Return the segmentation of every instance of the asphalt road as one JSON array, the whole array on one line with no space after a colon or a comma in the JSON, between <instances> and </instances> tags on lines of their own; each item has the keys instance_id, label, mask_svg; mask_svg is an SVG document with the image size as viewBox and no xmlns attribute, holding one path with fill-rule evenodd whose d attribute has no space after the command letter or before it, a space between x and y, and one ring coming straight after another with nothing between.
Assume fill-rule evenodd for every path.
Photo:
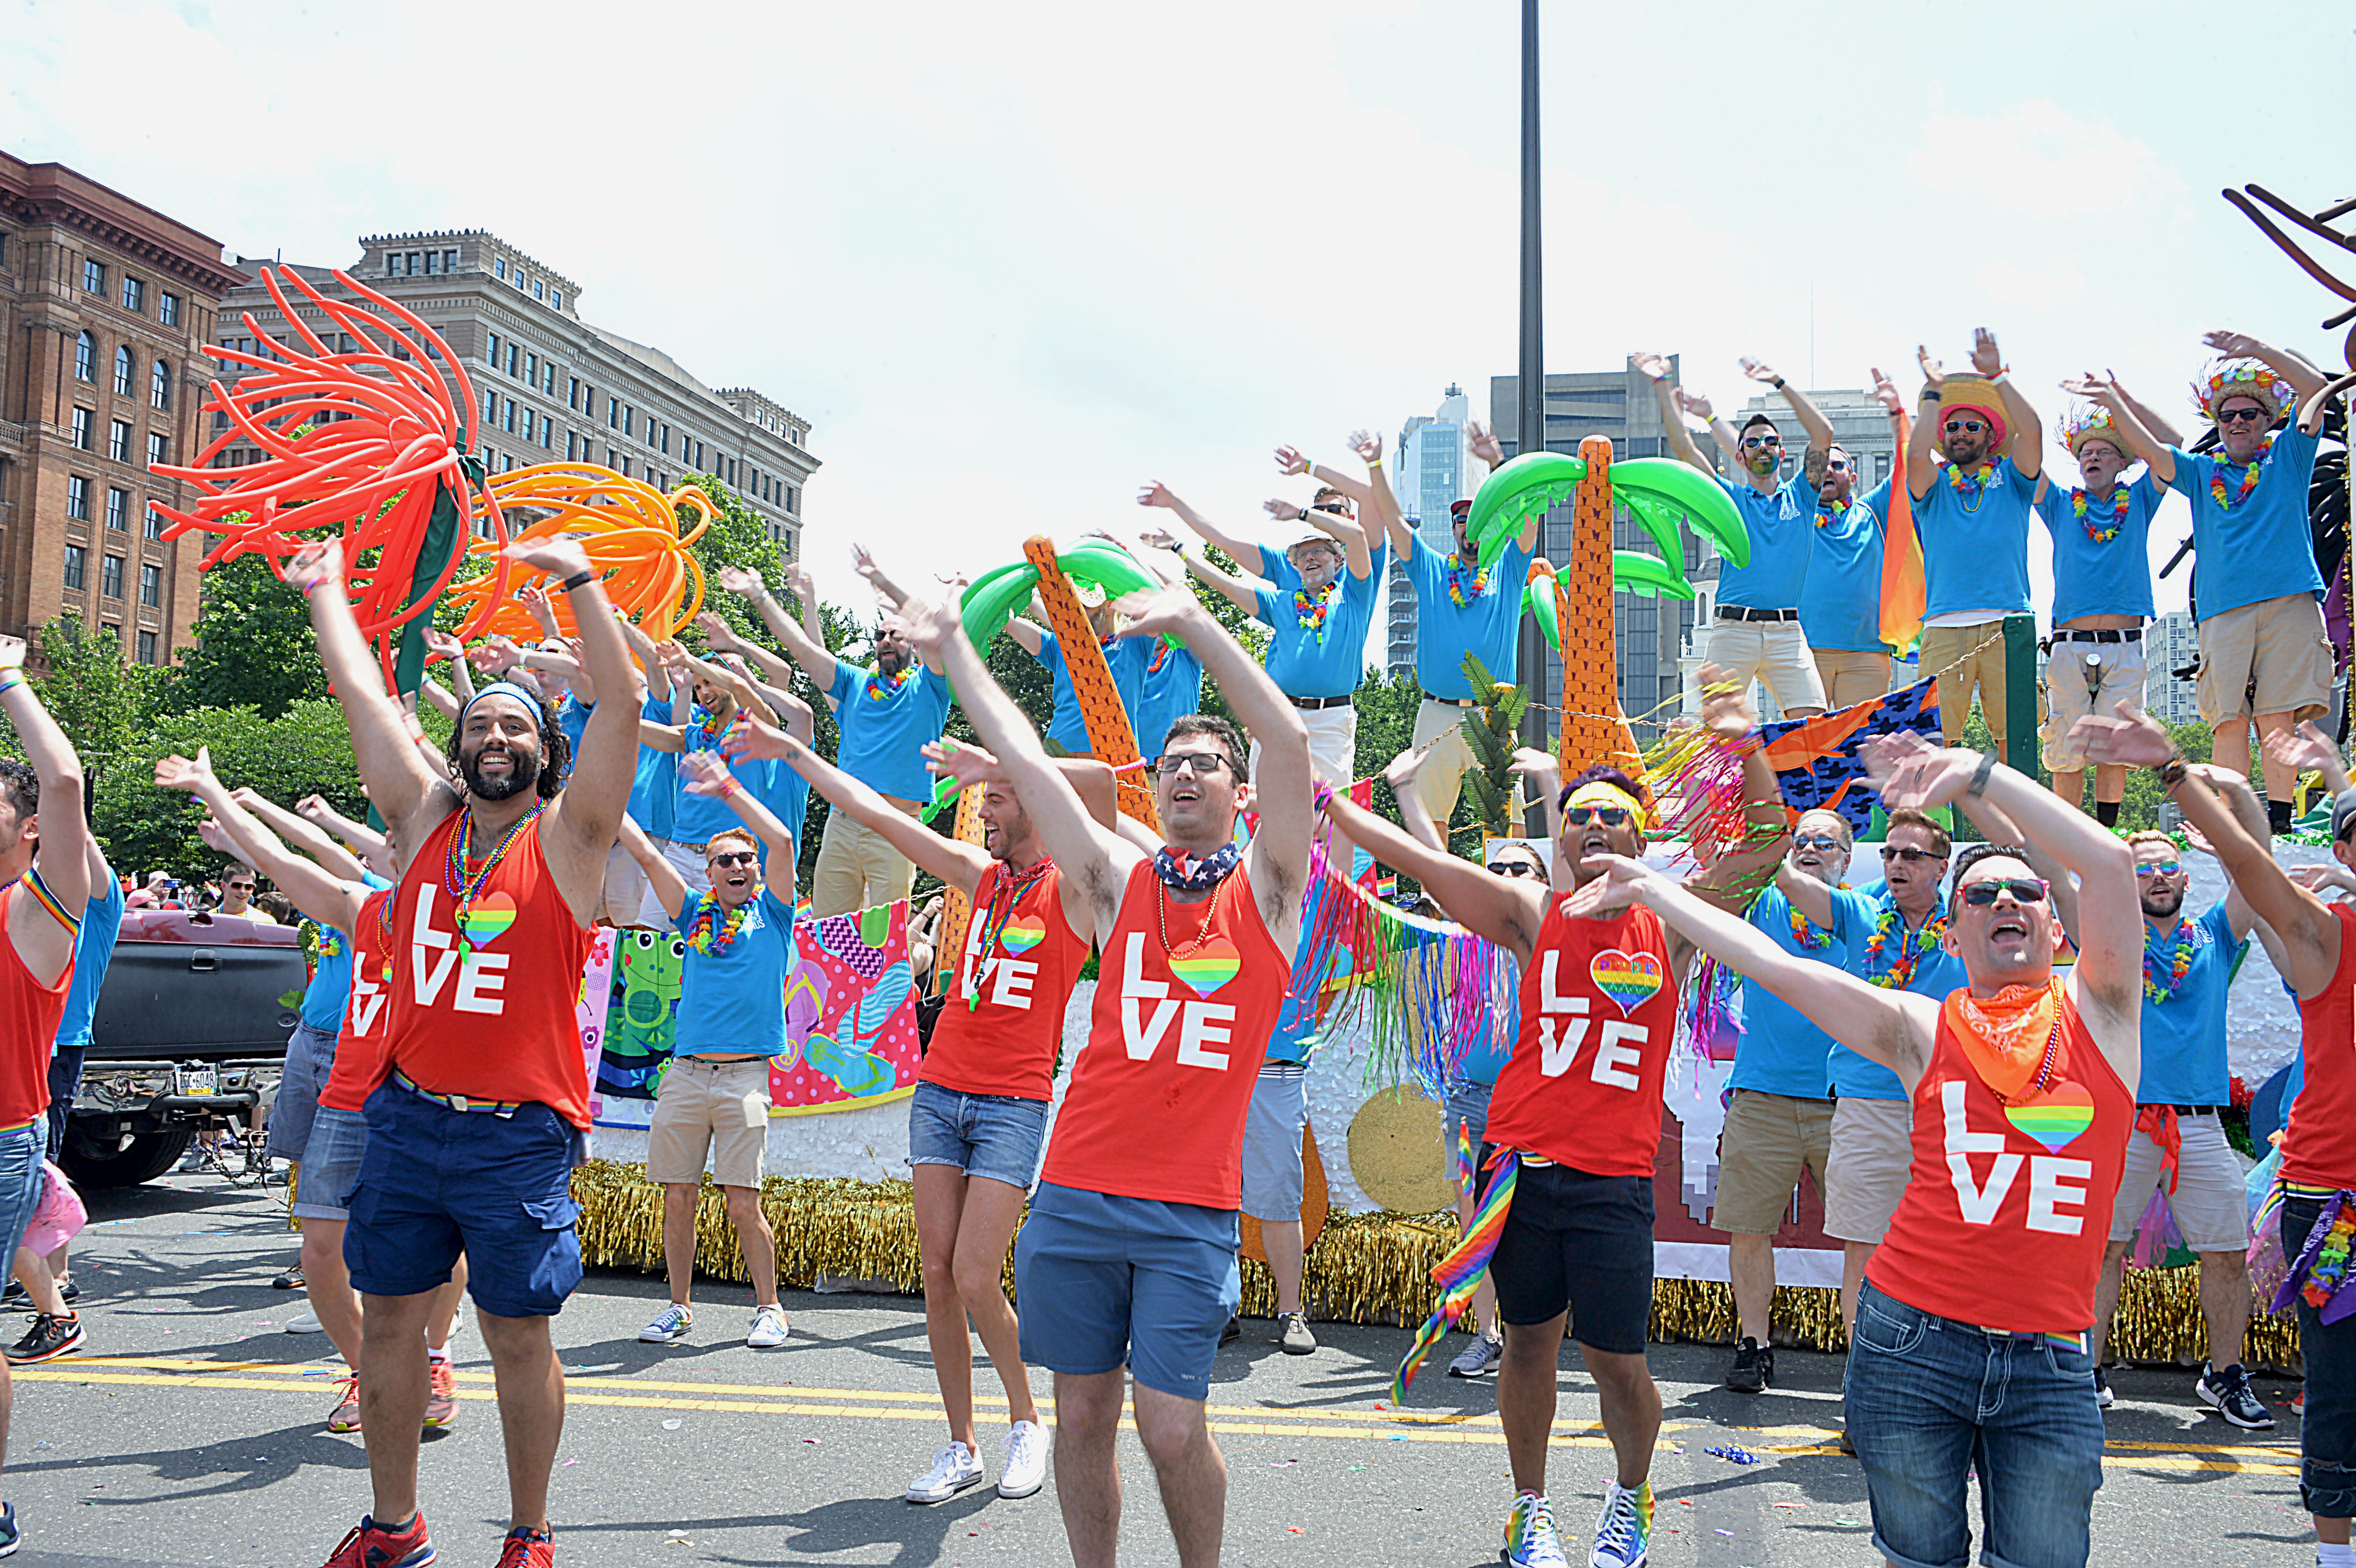
<instances>
[{"instance_id":1,"label":"asphalt road","mask_svg":"<svg viewBox=\"0 0 2356 1568\"><path fill-rule=\"evenodd\" d=\"M634 1339L665 1297L657 1279L594 1273L558 1321L558 1345L575 1375L552 1503L563 1564L854 1564L916 1568L1067 1563L1053 1488L1011 1502L985 1486L934 1509L906 1505L900 1494L943 1441L918 1301L884 1296L791 1294L792 1342L770 1352L745 1349L749 1290L704 1285L691 1343L652 1348ZM213 1177L174 1177L131 1192L91 1194L93 1227L77 1245L89 1343L82 1354L18 1372L5 1487L27 1539L17 1562L49 1568L266 1564L316 1568L368 1504L361 1440L326 1433L335 1365L325 1339L283 1332L301 1301L269 1286L295 1249L277 1196L233 1190ZM1405 1332L1322 1324L1316 1356L1280 1355L1261 1321L1218 1358L1211 1416L1232 1475L1226 1561L1240 1564L1400 1563L1460 1568L1494 1562L1510 1490L1490 1387L1448 1378L1435 1358L1403 1413L1379 1407ZM1755 1398L1723 1391L1724 1349L1666 1344L1652 1349L1668 1419L1654 1475L1659 1507L1652 1559L1662 1565L1872 1564L1861 1471L1830 1445L1839 1377L1837 1357L1782 1352L1777 1389ZM2192 1401L2189 1371L2123 1371L2094 1528L2096 1563L2216 1567L2308 1561L2311 1534L2297 1504L2294 1384L2261 1381L2283 1424L2275 1434L2238 1434ZM456 1340L463 1419L424 1442L423 1504L445 1564L490 1564L506 1525L505 1485L490 1375L477 1333L464 1325ZM1592 1388L1567 1348L1551 1489L1571 1545L1591 1522L1608 1471ZM1170 1564L1175 1558L1142 1452L1125 1437L1124 1563ZM984 1362L983 1440L994 1476L999 1438ZM1745 1466L1704 1453L1730 1444L1762 1456Z\"/></svg>"}]
</instances>

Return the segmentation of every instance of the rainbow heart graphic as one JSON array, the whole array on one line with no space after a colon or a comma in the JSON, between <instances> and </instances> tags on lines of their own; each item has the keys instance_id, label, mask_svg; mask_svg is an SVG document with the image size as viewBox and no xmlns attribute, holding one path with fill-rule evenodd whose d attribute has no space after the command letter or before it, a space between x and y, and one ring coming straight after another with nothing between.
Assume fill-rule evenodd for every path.
<instances>
[{"instance_id":1,"label":"rainbow heart graphic","mask_svg":"<svg viewBox=\"0 0 2356 1568\"><path fill-rule=\"evenodd\" d=\"M2006 1106L2005 1115L2013 1126L2053 1153L2058 1153L2091 1127L2094 1115L2091 1093L2083 1084L2067 1081L2055 1085L2040 1099L2024 1104Z\"/></svg>"},{"instance_id":2,"label":"rainbow heart graphic","mask_svg":"<svg viewBox=\"0 0 2356 1568\"><path fill-rule=\"evenodd\" d=\"M1010 920L1000 932L999 945L1007 955L1019 956L1043 941L1046 933L1044 920L1033 918Z\"/></svg>"},{"instance_id":3,"label":"rainbow heart graphic","mask_svg":"<svg viewBox=\"0 0 2356 1568\"><path fill-rule=\"evenodd\" d=\"M462 933L471 947L480 948L496 940L511 927L517 917L517 907L512 896L504 891L494 891L473 901L461 916Z\"/></svg>"},{"instance_id":4,"label":"rainbow heart graphic","mask_svg":"<svg viewBox=\"0 0 2356 1568\"><path fill-rule=\"evenodd\" d=\"M1590 961L1590 977L1598 987L1622 1009L1624 1017L1656 994L1664 982L1658 959L1647 953L1630 954L1617 949L1605 949L1595 954Z\"/></svg>"},{"instance_id":5,"label":"rainbow heart graphic","mask_svg":"<svg viewBox=\"0 0 2356 1568\"><path fill-rule=\"evenodd\" d=\"M1170 966L1174 976L1197 992L1198 996L1207 997L1235 977L1240 970L1240 957L1234 944L1223 936L1214 935L1187 955L1172 957Z\"/></svg>"}]
</instances>

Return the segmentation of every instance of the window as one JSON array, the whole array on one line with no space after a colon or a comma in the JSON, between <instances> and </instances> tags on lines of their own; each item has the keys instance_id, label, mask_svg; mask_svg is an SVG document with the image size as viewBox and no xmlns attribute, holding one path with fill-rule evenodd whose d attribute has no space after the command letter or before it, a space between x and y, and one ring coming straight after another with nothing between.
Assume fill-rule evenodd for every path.
<instances>
[{"instance_id":1,"label":"window","mask_svg":"<svg viewBox=\"0 0 2356 1568\"><path fill-rule=\"evenodd\" d=\"M605 467L618 470L617 455L614 449L607 447Z\"/></svg>"},{"instance_id":2,"label":"window","mask_svg":"<svg viewBox=\"0 0 2356 1568\"><path fill-rule=\"evenodd\" d=\"M443 251L443 271L446 273L455 274L458 270L458 251L454 249Z\"/></svg>"},{"instance_id":3,"label":"window","mask_svg":"<svg viewBox=\"0 0 2356 1568\"><path fill-rule=\"evenodd\" d=\"M562 296L560 291L552 290L550 297L552 307L561 311L562 307Z\"/></svg>"},{"instance_id":4,"label":"window","mask_svg":"<svg viewBox=\"0 0 2356 1568\"><path fill-rule=\"evenodd\" d=\"M568 431L566 461L571 462L578 460L578 438L575 432Z\"/></svg>"},{"instance_id":5,"label":"window","mask_svg":"<svg viewBox=\"0 0 2356 1568\"><path fill-rule=\"evenodd\" d=\"M92 411L77 406L70 411L70 443L77 450L89 451L91 445Z\"/></svg>"},{"instance_id":6,"label":"window","mask_svg":"<svg viewBox=\"0 0 2356 1568\"><path fill-rule=\"evenodd\" d=\"M800 491L798 486L788 485L786 489L785 510L790 514L798 514Z\"/></svg>"},{"instance_id":7,"label":"window","mask_svg":"<svg viewBox=\"0 0 2356 1568\"><path fill-rule=\"evenodd\" d=\"M405 272L409 276L420 275L420 252L407 252Z\"/></svg>"},{"instance_id":8,"label":"window","mask_svg":"<svg viewBox=\"0 0 2356 1568\"><path fill-rule=\"evenodd\" d=\"M107 598L121 599L123 595L123 574L124 558L111 554L102 556L102 595Z\"/></svg>"},{"instance_id":9,"label":"window","mask_svg":"<svg viewBox=\"0 0 2356 1568\"><path fill-rule=\"evenodd\" d=\"M620 406L617 400L608 396L607 402L607 421L609 428L619 428Z\"/></svg>"},{"instance_id":10,"label":"window","mask_svg":"<svg viewBox=\"0 0 2356 1568\"><path fill-rule=\"evenodd\" d=\"M163 464L167 460L167 439L163 432L152 432L147 434L146 446L146 463L151 468Z\"/></svg>"},{"instance_id":11,"label":"window","mask_svg":"<svg viewBox=\"0 0 2356 1568\"><path fill-rule=\"evenodd\" d=\"M151 666L156 663L157 646L157 634L152 631L143 630L136 635L137 659L139 663Z\"/></svg>"},{"instance_id":12,"label":"window","mask_svg":"<svg viewBox=\"0 0 2356 1568\"><path fill-rule=\"evenodd\" d=\"M123 277L121 298L123 306L127 310L144 314L145 288L144 281L128 275Z\"/></svg>"},{"instance_id":13,"label":"window","mask_svg":"<svg viewBox=\"0 0 2356 1568\"><path fill-rule=\"evenodd\" d=\"M102 623L100 629L102 635L119 646L121 642L122 628L118 623Z\"/></svg>"},{"instance_id":14,"label":"window","mask_svg":"<svg viewBox=\"0 0 2356 1568\"><path fill-rule=\"evenodd\" d=\"M102 263L86 259L83 271L83 287L85 292L95 294L103 294L106 291L106 266Z\"/></svg>"},{"instance_id":15,"label":"window","mask_svg":"<svg viewBox=\"0 0 2356 1568\"><path fill-rule=\"evenodd\" d=\"M164 517L156 504L151 501L145 515L144 538L152 540L161 540L164 526Z\"/></svg>"},{"instance_id":16,"label":"window","mask_svg":"<svg viewBox=\"0 0 2356 1568\"><path fill-rule=\"evenodd\" d=\"M670 427L665 422L661 427L660 449L665 454L669 454L670 450Z\"/></svg>"},{"instance_id":17,"label":"window","mask_svg":"<svg viewBox=\"0 0 2356 1568\"><path fill-rule=\"evenodd\" d=\"M554 395L557 371L555 362L552 359L544 362L544 371L542 389L552 397Z\"/></svg>"},{"instance_id":18,"label":"window","mask_svg":"<svg viewBox=\"0 0 2356 1568\"><path fill-rule=\"evenodd\" d=\"M130 397L133 393L135 364L131 349L126 346L120 346L114 357L112 385L117 396Z\"/></svg>"},{"instance_id":19,"label":"window","mask_svg":"<svg viewBox=\"0 0 2356 1568\"><path fill-rule=\"evenodd\" d=\"M489 333L487 338L487 363L496 369L500 362L501 351L501 341L498 333Z\"/></svg>"},{"instance_id":20,"label":"window","mask_svg":"<svg viewBox=\"0 0 2356 1568\"><path fill-rule=\"evenodd\" d=\"M700 470L704 470L706 462L705 450L705 443L699 439L695 444L695 466Z\"/></svg>"},{"instance_id":21,"label":"window","mask_svg":"<svg viewBox=\"0 0 2356 1568\"><path fill-rule=\"evenodd\" d=\"M520 351L518 345L510 341L508 347L505 366L506 373L512 377L517 376Z\"/></svg>"},{"instance_id":22,"label":"window","mask_svg":"<svg viewBox=\"0 0 2356 1568\"><path fill-rule=\"evenodd\" d=\"M621 459L620 471L625 478L631 476L632 459L626 456Z\"/></svg>"},{"instance_id":23,"label":"window","mask_svg":"<svg viewBox=\"0 0 2356 1568\"><path fill-rule=\"evenodd\" d=\"M504 416L501 425L504 430L512 433L516 428L516 406L512 399L504 400Z\"/></svg>"},{"instance_id":24,"label":"window","mask_svg":"<svg viewBox=\"0 0 2356 1568\"><path fill-rule=\"evenodd\" d=\"M507 277L507 268L504 257L495 258L494 271L497 277L503 280Z\"/></svg>"},{"instance_id":25,"label":"window","mask_svg":"<svg viewBox=\"0 0 2356 1568\"><path fill-rule=\"evenodd\" d=\"M528 384L537 385L539 378L539 360L536 353L526 353L524 377Z\"/></svg>"},{"instance_id":26,"label":"window","mask_svg":"<svg viewBox=\"0 0 2356 1568\"><path fill-rule=\"evenodd\" d=\"M658 421L650 415L644 435L644 443L653 450L657 445L657 438Z\"/></svg>"},{"instance_id":27,"label":"window","mask_svg":"<svg viewBox=\"0 0 2356 1568\"><path fill-rule=\"evenodd\" d=\"M540 421L541 443L544 449L552 449L552 421L545 415Z\"/></svg>"},{"instance_id":28,"label":"window","mask_svg":"<svg viewBox=\"0 0 2356 1568\"><path fill-rule=\"evenodd\" d=\"M623 409L623 431L626 436L634 433L634 408L626 404Z\"/></svg>"},{"instance_id":29,"label":"window","mask_svg":"<svg viewBox=\"0 0 2356 1568\"><path fill-rule=\"evenodd\" d=\"M112 462L130 462L131 427L126 421L111 421L108 456Z\"/></svg>"},{"instance_id":30,"label":"window","mask_svg":"<svg viewBox=\"0 0 2356 1568\"><path fill-rule=\"evenodd\" d=\"M105 525L110 530L127 531L130 494L120 487L109 486L105 512Z\"/></svg>"},{"instance_id":31,"label":"window","mask_svg":"<svg viewBox=\"0 0 2356 1568\"><path fill-rule=\"evenodd\" d=\"M150 400L152 408L162 411L168 411L170 407L170 374L166 364L159 358L153 368L150 387Z\"/></svg>"},{"instance_id":32,"label":"window","mask_svg":"<svg viewBox=\"0 0 2356 1568\"><path fill-rule=\"evenodd\" d=\"M140 570L140 584L139 602L143 607L160 608L161 567L157 563L142 563Z\"/></svg>"},{"instance_id":33,"label":"window","mask_svg":"<svg viewBox=\"0 0 2356 1568\"><path fill-rule=\"evenodd\" d=\"M159 293L158 319L160 324L166 326L177 326L180 325L180 297L171 292L164 291Z\"/></svg>"},{"instance_id":34,"label":"window","mask_svg":"<svg viewBox=\"0 0 2356 1568\"><path fill-rule=\"evenodd\" d=\"M567 397L567 409L578 411L580 405L581 383L577 378L568 378Z\"/></svg>"},{"instance_id":35,"label":"window","mask_svg":"<svg viewBox=\"0 0 2356 1568\"><path fill-rule=\"evenodd\" d=\"M78 335L75 355L75 376L77 380L86 383L94 382L96 343L92 335L86 330Z\"/></svg>"},{"instance_id":36,"label":"window","mask_svg":"<svg viewBox=\"0 0 2356 1568\"><path fill-rule=\"evenodd\" d=\"M69 544L64 547L64 585L68 590L80 591L85 587L86 552L82 546Z\"/></svg>"},{"instance_id":37,"label":"window","mask_svg":"<svg viewBox=\"0 0 2356 1568\"><path fill-rule=\"evenodd\" d=\"M544 298L543 284L541 280L534 280L532 286L532 292L535 299Z\"/></svg>"}]
</instances>

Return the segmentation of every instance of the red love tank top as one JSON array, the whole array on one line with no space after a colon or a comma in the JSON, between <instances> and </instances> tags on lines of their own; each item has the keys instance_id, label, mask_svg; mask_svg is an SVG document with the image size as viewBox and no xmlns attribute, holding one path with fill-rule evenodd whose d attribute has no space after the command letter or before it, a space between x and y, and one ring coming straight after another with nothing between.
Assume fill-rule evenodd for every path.
<instances>
[{"instance_id":1,"label":"red love tank top","mask_svg":"<svg viewBox=\"0 0 2356 1568\"><path fill-rule=\"evenodd\" d=\"M71 955L55 983L45 986L28 971L5 925L18 899L36 896L19 880L0 900L0 1127L19 1128L45 1115L48 1104L48 1070L75 969ZM53 918L44 911L38 918Z\"/></svg>"},{"instance_id":2,"label":"red love tank top","mask_svg":"<svg viewBox=\"0 0 2356 1568\"><path fill-rule=\"evenodd\" d=\"M391 988L386 978L385 930L391 909L391 891L375 891L362 903L350 939L352 945L351 990L329 1077L318 1093L318 1104L356 1113L362 1111L369 1095L383 1083L389 1065L386 1050Z\"/></svg>"},{"instance_id":3,"label":"red love tank top","mask_svg":"<svg viewBox=\"0 0 2356 1568\"><path fill-rule=\"evenodd\" d=\"M2294 1102L2282 1147L2281 1179L2299 1185L2337 1190L2356 1189L2356 1053L2350 1047L2356 1035L2356 906L2329 905L2340 928L2340 960L2329 984L2322 994L2300 1004L2305 1083Z\"/></svg>"},{"instance_id":4,"label":"red love tank top","mask_svg":"<svg viewBox=\"0 0 2356 1568\"><path fill-rule=\"evenodd\" d=\"M1891 1298L1934 1316L2008 1332L2076 1334L2094 1323L2097 1281L2136 1108L2133 1096L2112 1069L2062 987L2055 1067L2044 1095L2007 1107L1980 1079L1942 1013L1931 1060L1915 1091L1912 1113L1913 1157L1908 1182L1884 1241L1869 1265L1868 1280Z\"/></svg>"},{"instance_id":5,"label":"red love tank top","mask_svg":"<svg viewBox=\"0 0 2356 1568\"><path fill-rule=\"evenodd\" d=\"M918 1078L958 1093L1048 1101L1067 1001L1091 948L1066 922L1060 899L1060 869L1051 867L1009 899L1011 879L1003 863L993 861L977 888L955 987L937 1022Z\"/></svg>"},{"instance_id":6,"label":"red love tank top","mask_svg":"<svg viewBox=\"0 0 2356 1568\"><path fill-rule=\"evenodd\" d=\"M395 977L388 1026L389 1062L425 1090L477 1100L544 1103L584 1131L590 1126L589 1089L575 1007L593 933L577 923L541 853L539 818L524 825L474 900L466 936L470 950L462 963L455 926L456 901L444 889L445 857L466 814L455 811L430 834L401 880L394 922Z\"/></svg>"},{"instance_id":7,"label":"red love tank top","mask_svg":"<svg viewBox=\"0 0 2356 1568\"><path fill-rule=\"evenodd\" d=\"M1242 867L1230 873L1216 901L1162 904L1162 888L1148 861L1133 868L1114 927L1104 942L1087 1045L1077 1060L1052 1134L1041 1179L1078 1189L1233 1211L1240 1208L1240 1145L1250 1097L1288 987L1291 965L1262 922L1248 873ZM1165 912L1169 941L1179 952L1175 960L1162 940Z\"/></svg>"},{"instance_id":8,"label":"red love tank top","mask_svg":"<svg viewBox=\"0 0 2356 1568\"><path fill-rule=\"evenodd\" d=\"M1562 900L1551 897L1520 985L1520 1027L1516 1045L1498 1076L1491 1102L1487 1141L1597 1176L1651 1177L1661 1141L1663 1079L1676 1033L1679 985L1670 970L1667 940L1661 920L1650 910L1633 906L1608 919L1577 919L1560 913Z\"/></svg>"}]
</instances>

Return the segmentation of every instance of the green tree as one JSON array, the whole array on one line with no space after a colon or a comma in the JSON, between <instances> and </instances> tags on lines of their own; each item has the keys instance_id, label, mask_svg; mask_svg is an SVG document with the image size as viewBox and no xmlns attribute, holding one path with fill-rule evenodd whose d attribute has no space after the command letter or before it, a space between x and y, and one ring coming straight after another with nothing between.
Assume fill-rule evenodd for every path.
<instances>
[{"instance_id":1,"label":"green tree","mask_svg":"<svg viewBox=\"0 0 2356 1568\"><path fill-rule=\"evenodd\" d=\"M245 706L273 719L298 701L327 699L330 690L302 597L277 577L264 558L247 554L205 571L200 609L193 626L194 645L182 654L157 697L160 709L175 713Z\"/></svg>"},{"instance_id":2,"label":"green tree","mask_svg":"<svg viewBox=\"0 0 2356 1568\"><path fill-rule=\"evenodd\" d=\"M209 709L160 715L119 764L103 772L94 790L94 828L112 862L123 871L168 869L187 875L206 874L224 864L223 858L203 845L195 829L203 813L187 795L157 790L153 784L155 762L169 752L193 756L199 746L209 748L215 771L230 787L250 787L286 807L305 795L317 793L348 816L362 819L368 810L341 706L329 699L294 702L278 715L265 716L254 708Z\"/></svg>"},{"instance_id":3,"label":"green tree","mask_svg":"<svg viewBox=\"0 0 2356 1568\"><path fill-rule=\"evenodd\" d=\"M39 629L38 643L46 671L34 684L43 704L64 731L82 762L87 779L107 775L134 763L162 672L128 661L117 638L90 634L79 621L63 615Z\"/></svg>"},{"instance_id":4,"label":"green tree","mask_svg":"<svg viewBox=\"0 0 2356 1568\"><path fill-rule=\"evenodd\" d=\"M755 572L775 583L781 571L783 560L780 546L756 515L730 485L710 475L690 474L682 482L696 488L712 501L715 515L690 549L703 573L705 584L704 609L717 614L740 635L770 641L755 613L743 599L718 587L721 571L733 566ZM680 517L682 528L693 529L691 507Z\"/></svg>"}]
</instances>

